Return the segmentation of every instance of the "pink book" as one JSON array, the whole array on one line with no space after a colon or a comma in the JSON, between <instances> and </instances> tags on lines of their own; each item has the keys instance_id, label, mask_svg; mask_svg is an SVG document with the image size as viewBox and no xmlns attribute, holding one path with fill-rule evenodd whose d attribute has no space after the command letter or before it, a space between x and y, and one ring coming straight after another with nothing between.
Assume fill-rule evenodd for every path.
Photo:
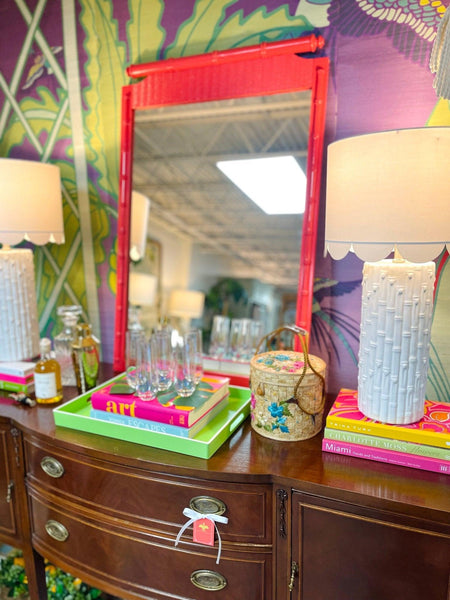
<instances>
[{"instance_id":1,"label":"pink book","mask_svg":"<svg viewBox=\"0 0 450 600\"><path fill-rule=\"evenodd\" d=\"M424 417L416 423L405 425L397 425L382 423L366 416L358 410L357 390L342 389L338 395L326 419L326 426L335 429L350 431L392 439L407 441L441 447L450 448L450 404L426 400L424 410Z\"/></svg>"},{"instance_id":2,"label":"pink book","mask_svg":"<svg viewBox=\"0 0 450 600\"><path fill-rule=\"evenodd\" d=\"M322 442L322 450L326 452L381 462L441 473L450 475L450 461L429 457L415 455L362 445L352 443L336 441L336 440L324 438Z\"/></svg>"},{"instance_id":3,"label":"pink book","mask_svg":"<svg viewBox=\"0 0 450 600\"><path fill-rule=\"evenodd\" d=\"M25 377L14 375L0 373L0 380L3 381L12 383L16 383L20 384L25 385L32 383L34 381L34 377L33 374L29 375L30 376Z\"/></svg>"},{"instance_id":4,"label":"pink book","mask_svg":"<svg viewBox=\"0 0 450 600\"><path fill-rule=\"evenodd\" d=\"M191 396L187 397L180 397L172 388L166 392L158 392L157 398L145 401L139 398L125 383L121 381L108 385L93 392L90 397L92 408L116 414L184 427L190 427L228 394L229 390L229 378L217 376L204 376Z\"/></svg>"}]
</instances>

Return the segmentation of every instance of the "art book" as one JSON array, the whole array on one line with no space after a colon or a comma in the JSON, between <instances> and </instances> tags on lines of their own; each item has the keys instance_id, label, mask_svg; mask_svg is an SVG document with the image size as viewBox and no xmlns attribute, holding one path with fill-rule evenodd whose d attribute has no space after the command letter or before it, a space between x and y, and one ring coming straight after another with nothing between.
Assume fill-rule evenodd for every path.
<instances>
[{"instance_id":1,"label":"art book","mask_svg":"<svg viewBox=\"0 0 450 600\"><path fill-rule=\"evenodd\" d=\"M381 462L418 469L436 472L443 474L450 475L450 461L443 460L430 457L421 456L400 452L395 452L390 450L343 442L338 442L334 440L324 438L322 442L322 450L326 452Z\"/></svg>"},{"instance_id":2,"label":"art book","mask_svg":"<svg viewBox=\"0 0 450 600\"><path fill-rule=\"evenodd\" d=\"M407 425L395 425L382 423L365 416L358 410L357 397L357 390L342 389L338 395L326 419L326 427L340 430L349 431L392 439L406 441L450 449L450 404L426 400L424 417L418 422Z\"/></svg>"},{"instance_id":3,"label":"art book","mask_svg":"<svg viewBox=\"0 0 450 600\"><path fill-rule=\"evenodd\" d=\"M229 393L229 378L217 376L204 376L190 397L180 397L173 388L165 392L158 392L157 397L151 400L142 400L123 382L119 381L94 391L90 398L92 408L112 413L184 427L190 427L211 408L221 401L223 397Z\"/></svg>"},{"instance_id":4,"label":"art book","mask_svg":"<svg viewBox=\"0 0 450 600\"><path fill-rule=\"evenodd\" d=\"M220 412L228 405L229 394L226 394L216 405L209 409L207 413L200 418L190 427L178 426L151 420L138 418L102 410L91 409L90 414L91 417L102 421L115 423L149 431L177 436L178 437L193 438Z\"/></svg>"}]
</instances>

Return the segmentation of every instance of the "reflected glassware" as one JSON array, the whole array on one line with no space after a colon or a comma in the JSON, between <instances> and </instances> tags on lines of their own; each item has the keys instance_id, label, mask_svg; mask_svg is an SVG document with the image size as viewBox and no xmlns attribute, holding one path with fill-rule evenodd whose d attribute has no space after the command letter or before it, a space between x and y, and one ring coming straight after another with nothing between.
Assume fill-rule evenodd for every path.
<instances>
[{"instance_id":1,"label":"reflected glassware","mask_svg":"<svg viewBox=\"0 0 450 600\"><path fill-rule=\"evenodd\" d=\"M184 339L184 344L193 346L193 350L195 357L195 381L197 385L199 383L203 375L203 362L202 339L202 329L193 329L185 334Z\"/></svg>"},{"instance_id":2,"label":"reflected glassware","mask_svg":"<svg viewBox=\"0 0 450 600\"><path fill-rule=\"evenodd\" d=\"M211 334L210 338L209 355L214 358L223 358L226 354L228 350L230 323L229 317L218 315L214 315L213 320Z\"/></svg>"},{"instance_id":3,"label":"reflected glassware","mask_svg":"<svg viewBox=\"0 0 450 600\"><path fill-rule=\"evenodd\" d=\"M158 390L157 370L151 348L151 343L143 335L137 340L136 351L135 386L136 392L141 400L148 401L154 399Z\"/></svg>"},{"instance_id":4,"label":"reflected glassware","mask_svg":"<svg viewBox=\"0 0 450 600\"><path fill-rule=\"evenodd\" d=\"M125 364L126 370L126 381L131 388L136 389L137 379L136 367L139 343L145 339L144 331L132 329L126 332Z\"/></svg>"},{"instance_id":5,"label":"reflected glassware","mask_svg":"<svg viewBox=\"0 0 450 600\"><path fill-rule=\"evenodd\" d=\"M241 334L240 335L241 323L241 318L233 318L231 321L229 339L228 353L229 357L233 360L237 360L238 358L239 346Z\"/></svg>"},{"instance_id":6,"label":"reflected glassware","mask_svg":"<svg viewBox=\"0 0 450 600\"><path fill-rule=\"evenodd\" d=\"M178 394L183 397L187 397L192 395L196 388L196 366L195 345L191 343L186 343L182 344L177 344L173 350L175 370L174 381L174 387Z\"/></svg>"},{"instance_id":7,"label":"reflected glassware","mask_svg":"<svg viewBox=\"0 0 450 600\"><path fill-rule=\"evenodd\" d=\"M153 354L156 366L156 373L158 389L161 391L165 391L172 387L174 375L174 364L173 351L171 339L171 331L167 330L158 330L151 337L151 350Z\"/></svg>"},{"instance_id":8,"label":"reflected glassware","mask_svg":"<svg viewBox=\"0 0 450 600\"><path fill-rule=\"evenodd\" d=\"M259 344L263 336L263 325L261 321L256 320L252 320L251 325L251 355L254 355Z\"/></svg>"},{"instance_id":9,"label":"reflected glassware","mask_svg":"<svg viewBox=\"0 0 450 600\"><path fill-rule=\"evenodd\" d=\"M62 322L62 329L59 334L54 337L54 342L55 358L60 365L61 369L61 380L63 386L76 386L77 383L72 358L72 345L77 336L76 327L80 316L82 312L81 306L77 305L65 305L57 307L57 314L60 318Z\"/></svg>"},{"instance_id":10,"label":"reflected glassware","mask_svg":"<svg viewBox=\"0 0 450 600\"><path fill-rule=\"evenodd\" d=\"M244 361L249 360L252 354L252 328L251 330L252 320L247 318L243 318L239 319L233 319L231 327L230 342L230 353L232 360L239 361Z\"/></svg>"}]
</instances>

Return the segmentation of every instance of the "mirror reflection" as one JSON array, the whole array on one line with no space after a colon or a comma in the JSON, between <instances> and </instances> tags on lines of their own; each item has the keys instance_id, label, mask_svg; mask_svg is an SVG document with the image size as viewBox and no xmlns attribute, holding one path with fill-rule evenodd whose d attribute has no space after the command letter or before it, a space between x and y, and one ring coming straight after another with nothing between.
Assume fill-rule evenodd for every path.
<instances>
[{"instance_id":1,"label":"mirror reflection","mask_svg":"<svg viewBox=\"0 0 450 600\"><path fill-rule=\"evenodd\" d=\"M130 265L130 306L139 305L139 321L148 332L167 321L175 327L195 326L203 329L207 352L214 316L219 315L235 319L250 319L261 323L260 333L264 334L287 322L294 321L303 214L266 214L218 168L217 162L292 156L305 174L309 131L310 91L167 107L136 112L133 166L133 189L150 199L145 258ZM134 289L136 280L147 276L152 293L143 298ZM281 191L285 178L278 169L277 190L272 199L277 207L287 194ZM305 190L292 184L298 197L297 208L302 211Z\"/></svg>"}]
</instances>

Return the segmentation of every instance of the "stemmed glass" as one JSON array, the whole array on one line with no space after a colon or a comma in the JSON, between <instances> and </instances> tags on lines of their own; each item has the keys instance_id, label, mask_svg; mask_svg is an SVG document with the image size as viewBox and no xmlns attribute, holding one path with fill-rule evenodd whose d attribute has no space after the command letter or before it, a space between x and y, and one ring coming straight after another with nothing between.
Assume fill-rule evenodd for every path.
<instances>
[{"instance_id":1,"label":"stemmed glass","mask_svg":"<svg viewBox=\"0 0 450 600\"><path fill-rule=\"evenodd\" d=\"M196 345L192 343L187 342L185 337L184 343L177 343L173 350L175 368L174 381L174 387L178 394L183 397L187 397L192 395L196 388Z\"/></svg>"},{"instance_id":2,"label":"stemmed glass","mask_svg":"<svg viewBox=\"0 0 450 600\"><path fill-rule=\"evenodd\" d=\"M145 340L145 336L143 330L132 330L134 329L126 331L126 346L125 350L126 374L126 380L129 386L135 390L136 390L137 376L136 368L138 351L139 346L142 340Z\"/></svg>"},{"instance_id":3,"label":"stemmed glass","mask_svg":"<svg viewBox=\"0 0 450 600\"><path fill-rule=\"evenodd\" d=\"M185 345L191 347L193 353L195 365L195 383L198 384L203 376L203 363L202 340L202 329L193 329L184 334L184 341Z\"/></svg>"},{"instance_id":4,"label":"stemmed glass","mask_svg":"<svg viewBox=\"0 0 450 600\"><path fill-rule=\"evenodd\" d=\"M152 354L151 343L143 336L138 340L136 351L135 388L138 395L142 400L147 401L154 399L158 390L157 379L157 373L154 356Z\"/></svg>"},{"instance_id":5,"label":"stemmed glass","mask_svg":"<svg viewBox=\"0 0 450 600\"><path fill-rule=\"evenodd\" d=\"M172 386L174 379L174 359L170 331L166 330L161 330L155 332L151 337L150 344L156 370L156 378L158 390L162 391L166 391Z\"/></svg>"}]
</instances>

